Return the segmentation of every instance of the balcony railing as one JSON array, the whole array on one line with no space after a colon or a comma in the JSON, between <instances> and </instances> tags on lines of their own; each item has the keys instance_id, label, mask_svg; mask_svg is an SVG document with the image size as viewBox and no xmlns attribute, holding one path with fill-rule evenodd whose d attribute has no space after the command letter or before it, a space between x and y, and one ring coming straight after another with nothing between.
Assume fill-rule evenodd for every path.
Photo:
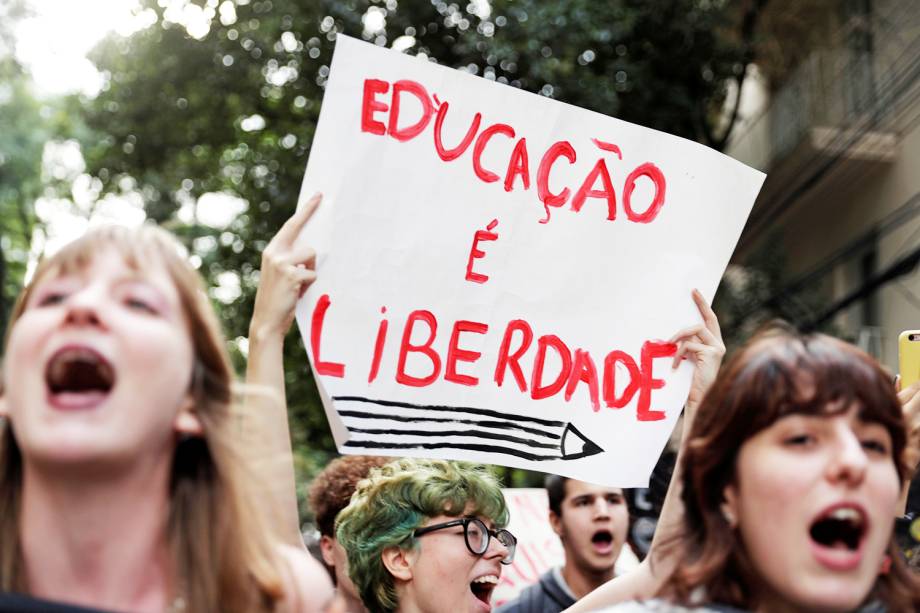
<instances>
[{"instance_id":1,"label":"balcony railing","mask_svg":"<svg viewBox=\"0 0 920 613\"><path fill-rule=\"evenodd\" d=\"M806 141L812 150L829 149L836 155L843 148L860 148L863 155L871 155L875 151L883 153L888 141L878 139L878 131L897 130L890 120L897 115L905 100L917 100L920 78L920 25L910 9L912 2L889 2L887 13L875 16L871 25L851 22L839 33L834 47L814 50L792 73L773 95L761 114L740 129L727 148L729 155L762 170L770 170L789 156Z\"/></svg>"}]
</instances>

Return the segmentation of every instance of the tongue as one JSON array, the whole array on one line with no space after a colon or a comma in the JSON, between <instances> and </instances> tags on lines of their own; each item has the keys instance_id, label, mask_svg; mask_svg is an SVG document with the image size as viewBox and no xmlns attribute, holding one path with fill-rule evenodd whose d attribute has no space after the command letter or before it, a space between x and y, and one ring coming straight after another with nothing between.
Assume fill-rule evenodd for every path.
<instances>
[{"instance_id":1,"label":"tongue","mask_svg":"<svg viewBox=\"0 0 920 613\"><path fill-rule=\"evenodd\" d=\"M612 549L612 541L601 540L597 540L592 542L594 549L599 553L604 554L609 553Z\"/></svg>"},{"instance_id":2,"label":"tongue","mask_svg":"<svg viewBox=\"0 0 920 613\"><path fill-rule=\"evenodd\" d=\"M483 584L471 583L471 590L474 596L478 599L483 602L488 602L488 587L481 585Z\"/></svg>"},{"instance_id":3,"label":"tongue","mask_svg":"<svg viewBox=\"0 0 920 613\"><path fill-rule=\"evenodd\" d=\"M96 390L88 390L79 392L68 391L55 393L51 394L51 402L56 408L68 410L71 409L87 409L95 407L103 401L109 393Z\"/></svg>"}]
</instances>

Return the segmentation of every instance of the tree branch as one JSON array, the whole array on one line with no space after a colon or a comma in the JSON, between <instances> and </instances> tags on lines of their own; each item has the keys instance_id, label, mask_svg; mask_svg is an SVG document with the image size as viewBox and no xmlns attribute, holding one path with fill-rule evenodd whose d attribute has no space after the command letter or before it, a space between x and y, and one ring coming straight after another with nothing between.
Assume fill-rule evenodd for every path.
<instances>
[{"instance_id":1,"label":"tree branch","mask_svg":"<svg viewBox=\"0 0 920 613\"><path fill-rule=\"evenodd\" d=\"M704 120L704 133L709 145L720 151L725 147L738 118L743 87L747 74L748 68L756 58L756 53L754 43L754 37L759 19L769 0L751 0L743 16L740 29L742 52L741 56L742 68L735 77L736 90L734 103L729 120L721 136L716 138Z\"/></svg>"}]
</instances>

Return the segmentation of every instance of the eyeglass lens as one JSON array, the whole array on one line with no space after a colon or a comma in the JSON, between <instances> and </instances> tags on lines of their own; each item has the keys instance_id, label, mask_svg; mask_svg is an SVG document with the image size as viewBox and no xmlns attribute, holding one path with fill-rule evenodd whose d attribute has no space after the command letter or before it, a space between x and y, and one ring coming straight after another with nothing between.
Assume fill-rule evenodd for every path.
<instances>
[{"instance_id":1,"label":"eyeglass lens","mask_svg":"<svg viewBox=\"0 0 920 613\"><path fill-rule=\"evenodd\" d=\"M481 555L485 553L489 546L490 535L487 528L484 523L477 519L473 519L466 524L466 529L465 534L469 548L476 554ZM509 531L501 529L497 531L496 536L498 540L509 552L502 561L504 563L510 563L513 558L516 546L516 541Z\"/></svg>"},{"instance_id":2,"label":"eyeglass lens","mask_svg":"<svg viewBox=\"0 0 920 613\"><path fill-rule=\"evenodd\" d=\"M485 526L480 520L473 519L466 526L466 535L470 549L477 554L484 554L488 547L489 536Z\"/></svg>"}]
</instances>

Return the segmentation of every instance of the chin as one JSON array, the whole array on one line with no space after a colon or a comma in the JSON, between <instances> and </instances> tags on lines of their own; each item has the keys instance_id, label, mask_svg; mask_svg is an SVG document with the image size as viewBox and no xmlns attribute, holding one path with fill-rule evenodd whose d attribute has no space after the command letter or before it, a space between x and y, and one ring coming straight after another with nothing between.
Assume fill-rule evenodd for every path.
<instances>
[{"instance_id":1,"label":"chin","mask_svg":"<svg viewBox=\"0 0 920 613\"><path fill-rule=\"evenodd\" d=\"M812 585L796 599L797 603L796 608L805 611L819 611L823 613L848 613L856 610L864 603L873 585L860 589L861 585L854 585L855 581L849 581L837 581L823 585Z\"/></svg>"},{"instance_id":2,"label":"chin","mask_svg":"<svg viewBox=\"0 0 920 613\"><path fill-rule=\"evenodd\" d=\"M27 449L23 449L31 459L38 463L48 466L84 468L101 468L107 466L123 466L132 456L131 450L127 448L117 448L102 441L94 440L73 436L59 436L38 442Z\"/></svg>"}]
</instances>

